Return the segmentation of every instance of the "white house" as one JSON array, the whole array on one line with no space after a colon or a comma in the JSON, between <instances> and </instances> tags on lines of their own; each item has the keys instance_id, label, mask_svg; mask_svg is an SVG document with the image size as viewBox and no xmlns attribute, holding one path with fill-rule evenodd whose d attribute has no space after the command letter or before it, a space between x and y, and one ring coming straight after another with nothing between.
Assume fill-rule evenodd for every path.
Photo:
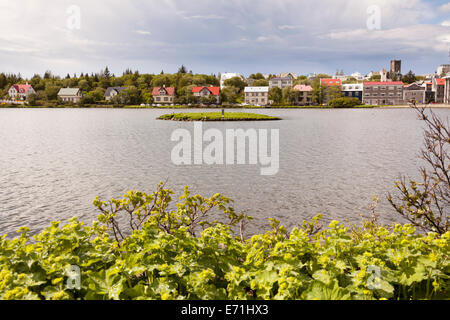
<instances>
[{"instance_id":1,"label":"white house","mask_svg":"<svg viewBox=\"0 0 450 320\"><path fill-rule=\"evenodd\" d=\"M106 101L110 101L110 100L121 92L127 88L125 87L108 87L105 93L105 99Z\"/></svg>"},{"instance_id":2,"label":"white house","mask_svg":"<svg viewBox=\"0 0 450 320\"><path fill-rule=\"evenodd\" d=\"M363 81L365 77L360 73L358 72L356 72L352 74L351 73L351 77L355 78L358 81Z\"/></svg>"},{"instance_id":3,"label":"white house","mask_svg":"<svg viewBox=\"0 0 450 320\"><path fill-rule=\"evenodd\" d=\"M63 88L59 90L58 96L63 102L67 102L78 103L81 99L83 96L80 88Z\"/></svg>"},{"instance_id":4,"label":"white house","mask_svg":"<svg viewBox=\"0 0 450 320\"><path fill-rule=\"evenodd\" d=\"M445 87L444 92L443 103L446 104L450 104L450 75L443 78L445 82Z\"/></svg>"},{"instance_id":5,"label":"white house","mask_svg":"<svg viewBox=\"0 0 450 320\"><path fill-rule=\"evenodd\" d=\"M223 89L225 87L224 82L227 80L231 79L235 77L238 77L244 80L243 76L237 73L223 73L222 75L221 73L220 84L220 88Z\"/></svg>"},{"instance_id":6,"label":"white house","mask_svg":"<svg viewBox=\"0 0 450 320\"><path fill-rule=\"evenodd\" d=\"M27 98L30 94L34 94L36 93L32 86L27 83L25 85L21 84L16 84L12 85L10 89L8 91L9 96L14 100L26 100Z\"/></svg>"}]
</instances>

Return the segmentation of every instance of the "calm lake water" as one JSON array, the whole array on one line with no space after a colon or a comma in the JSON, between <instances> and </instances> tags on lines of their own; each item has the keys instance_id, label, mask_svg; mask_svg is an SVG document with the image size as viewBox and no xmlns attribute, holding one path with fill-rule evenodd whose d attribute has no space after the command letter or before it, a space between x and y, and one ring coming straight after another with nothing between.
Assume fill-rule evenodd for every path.
<instances>
[{"instance_id":1,"label":"calm lake water","mask_svg":"<svg viewBox=\"0 0 450 320\"><path fill-rule=\"evenodd\" d=\"M267 228L267 218L274 217L290 228L321 212L327 222L335 219L359 223L361 214L370 215L369 207L373 195L378 195L382 201L378 207L383 223L402 222L385 200L387 192L394 190L393 183L402 173L417 178L418 168L422 163L418 157L423 139L422 122L418 121L415 112L409 109L363 110L252 110L251 112L280 116L284 121L210 123L204 124L204 128L217 128L223 131L231 128L280 129L280 170L276 176L260 176L260 166L239 165L231 166L175 166L171 161L171 152L176 143L170 141L171 133L178 128L193 130L193 124L156 120L157 117L173 110L162 110L2 109L0 115L0 234L11 233L25 225L37 232L48 226L52 220L65 220L77 215L89 224L98 214L91 202L98 195L104 200L120 197L130 189L153 192L159 181L168 179L168 186L180 194L185 185L189 185L193 193L209 196L219 192L235 200L235 210L244 210L255 218L249 233L264 232ZM450 115L449 109L435 111L446 118Z\"/></svg>"}]
</instances>

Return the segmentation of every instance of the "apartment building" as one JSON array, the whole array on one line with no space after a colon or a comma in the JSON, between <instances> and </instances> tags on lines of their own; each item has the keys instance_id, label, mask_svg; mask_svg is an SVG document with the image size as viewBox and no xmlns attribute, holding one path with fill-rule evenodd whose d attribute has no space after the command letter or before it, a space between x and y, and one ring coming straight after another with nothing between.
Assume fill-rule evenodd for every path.
<instances>
[{"instance_id":1,"label":"apartment building","mask_svg":"<svg viewBox=\"0 0 450 320\"><path fill-rule=\"evenodd\" d=\"M245 99L245 103L249 105L255 105L264 106L269 105L269 87L246 87L244 90Z\"/></svg>"},{"instance_id":2,"label":"apartment building","mask_svg":"<svg viewBox=\"0 0 450 320\"><path fill-rule=\"evenodd\" d=\"M363 84L353 83L355 84L343 84L342 86L342 90L344 94L345 97L354 98L358 98L361 102L363 99Z\"/></svg>"},{"instance_id":3,"label":"apartment building","mask_svg":"<svg viewBox=\"0 0 450 320\"><path fill-rule=\"evenodd\" d=\"M400 80L395 82L363 82L363 103L369 105L400 105L404 104L403 97L403 88L404 84Z\"/></svg>"},{"instance_id":4,"label":"apartment building","mask_svg":"<svg viewBox=\"0 0 450 320\"><path fill-rule=\"evenodd\" d=\"M445 84L444 91L444 103L446 104L450 104L450 76L445 76L447 77L444 77Z\"/></svg>"},{"instance_id":5,"label":"apartment building","mask_svg":"<svg viewBox=\"0 0 450 320\"><path fill-rule=\"evenodd\" d=\"M434 77L433 76L432 83L432 91L434 92L435 96L435 100L434 102L438 104L444 103L445 82L445 79Z\"/></svg>"},{"instance_id":6,"label":"apartment building","mask_svg":"<svg viewBox=\"0 0 450 320\"><path fill-rule=\"evenodd\" d=\"M287 87L292 87L293 85L294 78L293 77L291 74L289 74L285 77L276 77L269 80L269 88L277 87L281 89L283 89Z\"/></svg>"}]
</instances>

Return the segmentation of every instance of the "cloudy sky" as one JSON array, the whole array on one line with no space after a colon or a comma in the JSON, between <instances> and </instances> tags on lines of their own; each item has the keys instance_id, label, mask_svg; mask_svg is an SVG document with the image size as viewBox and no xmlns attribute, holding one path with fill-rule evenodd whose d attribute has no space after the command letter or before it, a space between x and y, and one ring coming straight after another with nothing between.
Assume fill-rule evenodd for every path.
<instances>
[{"instance_id":1,"label":"cloudy sky","mask_svg":"<svg viewBox=\"0 0 450 320\"><path fill-rule=\"evenodd\" d=\"M404 73L411 69L418 74L435 72L440 64L449 63L450 37L450 2L437 0L207 0L22 0L0 0L0 71L18 73L28 76L50 70L59 75L97 71L107 66L118 75L127 67L144 73L175 72L181 64L197 73L239 72L245 75L256 72L270 73L291 72L302 74L313 72L333 73L342 69L348 74L357 71L365 74L373 70L388 68L390 59L402 59Z\"/></svg>"}]
</instances>

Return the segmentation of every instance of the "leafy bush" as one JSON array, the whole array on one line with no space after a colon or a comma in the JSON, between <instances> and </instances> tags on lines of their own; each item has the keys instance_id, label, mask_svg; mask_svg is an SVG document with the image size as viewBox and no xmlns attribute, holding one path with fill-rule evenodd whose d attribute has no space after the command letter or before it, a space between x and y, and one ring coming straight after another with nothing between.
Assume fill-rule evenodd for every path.
<instances>
[{"instance_id":1,"label":"leafy bush","mask_svg":"<svg viewBox=\"0 0 450 320\"><path fill-rule=\"evenodd\" d=\"M27 228L21 228L19 237L9 240L4 237L0 240L0 299L289 299L428 299L449 298L449 272L450 232L440 235L436 233L418 234L411 225L384 227L372 222L364 222L363 226L348 228L334 221L325 229L321 229L319 216L288 233L278 221L271 219L271 230L245 239L245 227L251 218L233 211L230 199L217 194L209 198L191 196L187 188L176 207L171 209L173 192L162 185L152 194L130 191L121 200L101 201L97 198L93 203L102 212L93 226L86 226L75 217L63 226L57 221L32 239ZM73 265L81 269L81 285L80 290L67 288L68 270ZM210 215L214 210L224 217L224 221L214 221ZM380 277L376 277L370 272L378 267ZM123 229L126 224L130 230L127 235Z\"/></svg>"},{"instance_id":2,"label":"leafy bush","mask_svg":"<svg viewBox=\"0 0 450 320\"><path fill-rule=\"evenodd\" d=\"M330 106L334 108L352 108L356 106L361 105L361 101L357 98L341 97L342 98L337 98L329 101L328 104Z\"/></svg>"}]
</instances>

